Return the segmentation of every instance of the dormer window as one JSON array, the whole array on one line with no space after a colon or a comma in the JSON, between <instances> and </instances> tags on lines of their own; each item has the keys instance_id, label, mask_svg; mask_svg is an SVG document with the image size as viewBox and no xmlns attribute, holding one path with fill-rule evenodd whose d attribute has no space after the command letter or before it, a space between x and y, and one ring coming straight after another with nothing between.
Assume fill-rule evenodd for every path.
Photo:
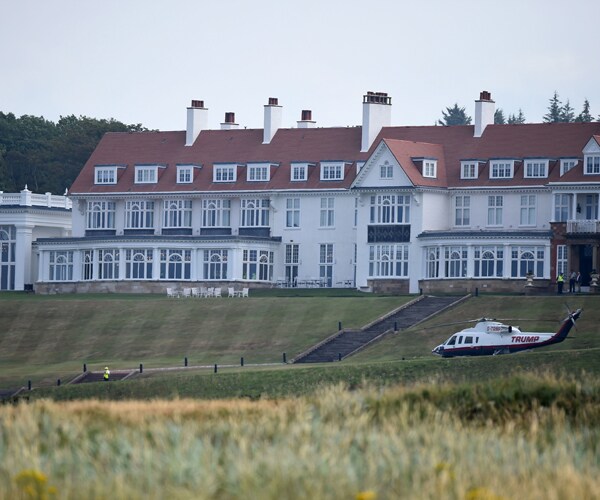
<instances>
[{"instance_id":1,"label":"dormer window","mask_svg":"<svg viewBox=\"0 0 600 500\"><path fill-rule=\"evenodd\" d=\"M393 165L389 163L390 162L386 160L383 164L380 165L380 178L383 179L392 179L393 177Z\"/></svg>"},{"instance_id":2,"label":"dormer window","mask_svg":"<svg viewBox=\"0 0 600 500\"><path fill-rule=\"evenodd\" d=\"M156 183L158 178L157 171L158 173L158 166L145 166L135 165L135 183L137 184Z\"/></svg>"},{"instance_id":3,"label":"dormer window","mask_svg":"<svg viewBox=\"0 0 600 500\"><path fill-rule=\"evenodd\" d=\"M437 160L425 159L423 161L423 177L434 178L438 177L437 176Z\"/></svg>"},{"instance_id":4,"label":"dormer window","mask_svg":"<svg viewBox=\"0 0 600 500\"><path fill-rule=\"evenodd\" d=\"M576 166L578 160L574 158L565 158L560 160L560 174L561 176L565 174Z\"/></svg>"},{"instance_id":5,"label":"dormer window","mask_svg":"<svg viewBox=\"0 0 600 500\"><path fill-rule=\"evenodd\" d=\"M512 178L514 169L514 160L494 160L490 162L490 179L497 179Z\"/></svg>"},{"instance_id":6,"label":"dormer window","mask_svg":"<svg viewBox=\"0 0 600 500\"><path fill-rule=\"evenodd\" d=\"M477 179L478 175L478 162L474 161L461 161L461 179Z\"/></svg>"},{"instance_id":7,"label":"dormer window","mask_svg":"<svg viewBox=\"0 0 600 500\"><path fill-rule=\"evenodd\" d=\"M291 181L306 181L308 176L308 163L291 163L291 171L290 175L291 177Z\"/></svg>"},{"instance_id":8,"label":"dormer window","mask_svg":"<svg viewBox=\"0 0 600 500\"><path fill-rule=\"evenodd\" d=\"M117 166L95 166L95 184L117 184Z\"/></svg>"},{"instance_id":9,"label":"dormer window","mask_svg":"<svg viewBox=\"0 0 600 500\"><path fill-rule=\"evenodd\" d=\"M584 173L587 175L600 174L600 155L595 154L593 155L585 155L585 169Z\"/></svg>"},{"instance_id":10,"label":"dormer window","mask_svg":"<svg viewBox=\"0 0 600 500\"><path fill-rule=\"evenodd\" d=\"M321 175L320 180L343 180L343 162L321 162Z\"/></svg>"},{"instance_id":11,"label":"dormer window","mask_svg":"<svg viewBox=\"0 0 600 500\"><path fill-rule=\"evenodd\" d=\"M270 180L270 164L248 164L247 169L247 181L251 182L268 181Z\"/></svg>"},{"instance_id":12,"label":"dormer window","mask_svg":"<svg viewBox=\"0 0 600 500\"><path fill-rule=\"evenodd\" d=\"M237 179L237 164L215 164L213 170L213 182L235 182Z\"/></svg>"},{"instance_id":13,"label":"dormer window","mask_svg":"<svg viewBox=\"0 0 600 500\"><path fill-rule=\"evenodd\" d=\"M524 177L527 178L546 178L548 175L548 166L549 160L545 159L533 159L531 160L525 160Z\"/></svg>"},{"instance_id":14,"label":"dormer window","mask_svg":"<svg viewBox=\"0 0 600 500\"><path fill-rule=\"evenodd\" d=\"M177 183L182 184L193 183L193 171L194 165L177 165Z\"/></svg>"}]
</instances>

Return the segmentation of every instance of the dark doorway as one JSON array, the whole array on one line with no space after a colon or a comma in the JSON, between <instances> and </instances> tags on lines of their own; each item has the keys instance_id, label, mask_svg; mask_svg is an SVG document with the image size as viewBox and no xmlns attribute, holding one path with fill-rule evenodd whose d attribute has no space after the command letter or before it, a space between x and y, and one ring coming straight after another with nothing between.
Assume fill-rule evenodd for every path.
<instances>
[{"instance_id":1,"label":"dark doorway","mask_svg":"<svg viewBox=\"0 0 600 500\"><path fill-rule=\"evenodd\" d=\"M592 245L579 245L579 258L581 277L583 286L589 286L590 282L590 275L592 271L593 267L592 254L593 256L593 249Z\"/></svg>"}]
</instances>

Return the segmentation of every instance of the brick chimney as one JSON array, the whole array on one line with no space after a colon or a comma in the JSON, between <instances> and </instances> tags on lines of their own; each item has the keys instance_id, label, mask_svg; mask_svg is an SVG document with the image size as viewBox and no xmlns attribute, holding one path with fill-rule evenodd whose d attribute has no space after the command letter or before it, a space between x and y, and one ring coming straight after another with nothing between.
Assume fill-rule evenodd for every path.
<instances>
[{"instance_id":1,"label":"brick chimney","mask_svg":"<svg viewBox=\"0 0 600 500\"><path fill-rule=\"evenodd\" d=\"M487 91L481 91L479 100L475 100L475 116L474 137L481 137L487 125L494 125L495 103L491 98L491 93Z\"/></svg>"},{"instance_id":2,"label":"brick chimney","mask_svg":"<svg viewBox=\"0 0 600 500\"><path fill-rule=\"evenodd\" d=\"M369 92L363 96L363 112L361 152L365 152L369 150L373 142L383 127L391 125L391 97L388 97L387 93L379 92Z\"/></svg>"},{"instance_id":3,"label":"brick chimney","mask_svg":"<svg viewBox=\"0 0 600 500\"><path fill-rule=\"evenodd\" d=\"M278 130L281 126L282 118L282 106L279 106L277 98L270 97L267 105L264 106L264 121L263 144L269 144Z\"/></svg>"},{"instance_id":4,"label":"brick chimney","mask_svg":"<svg viewBox=\"0 0 600 500\"><path fill-rule=\"evenodd\" d=\"M192 146L201 131L208 129L208 109L204 107L204 101L198 100L191 100L191 106L187 108L187 117L186 140L186 146Z\"/></svg>"},{"instance_id":5,"label":"brick chimney","mask_svg":"<svg viewBox=\"0 0 600 500\"><path fill-rule=\"evenodd\" d=\"M223 130L238 129L239 125L235 122L235 113L233 112L226 112L225 115L225 120L221 125L221 129Z\"/></svg>"},{"instance_id":6,"label":"brick chimney","mask_svg":"<svg viewBox=\"0 0 600 500\"><path fill-rule=\"evenodd\" d=\"M316 126L316 122L312 120L312 114L311 110L302 110L301 116L301 120L297 122L297 127L300 128L315 128Z\"/></svg>"}]
</instances>

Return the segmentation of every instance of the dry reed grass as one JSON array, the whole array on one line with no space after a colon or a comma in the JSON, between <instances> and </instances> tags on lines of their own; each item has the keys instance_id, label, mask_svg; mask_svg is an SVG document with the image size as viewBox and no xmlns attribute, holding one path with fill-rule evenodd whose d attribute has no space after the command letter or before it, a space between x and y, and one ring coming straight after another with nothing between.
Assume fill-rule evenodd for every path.
<instances>
[{"instance_id":1,"label":"dry reed grass","mask_svg":"<svg viewBox=\"0 0 600 500\"><path fill-rule=\"evenodd\" d=\"M24 476L44 479L41 489L51 484L58 498L176 498L225 499L249 498L272 499L406 498L493 499L587 499L600 498L600 428L569 416L569 411L557 404L534 404L515 419L470 419L436 402L450 387L430 387L375 389L367 386L351 391L340 385L322 388L310 397L275 400L194 401L190 400L110 402L88 401L61 403L43 401L0 408L0 498L29 498L18 478ZM551 388L569 381L540 380ZM580 395L598 390L580 386Z\"/></svg>"}]
</instances>

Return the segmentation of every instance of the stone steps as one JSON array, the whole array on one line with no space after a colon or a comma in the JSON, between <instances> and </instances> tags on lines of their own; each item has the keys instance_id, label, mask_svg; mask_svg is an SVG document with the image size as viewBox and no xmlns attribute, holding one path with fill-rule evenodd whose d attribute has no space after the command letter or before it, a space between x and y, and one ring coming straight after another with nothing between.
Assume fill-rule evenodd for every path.
<instances>
[{"instance_id":1,"label":"stone steps","mask_svg":"<svg viewBox=\"0 0 600 500\"><path fill-rule=\"evenodd\" d=\"M408 328L438 313L462 299L455 297L438 297L426 296L420 300L379 321L360 330L345 330L339 335L311 350L295 359L293 363L309 363L330 362L342 359L359 350L369 343L386 333L396 329L400 331Z\"/></svg>"}]
</instances>

